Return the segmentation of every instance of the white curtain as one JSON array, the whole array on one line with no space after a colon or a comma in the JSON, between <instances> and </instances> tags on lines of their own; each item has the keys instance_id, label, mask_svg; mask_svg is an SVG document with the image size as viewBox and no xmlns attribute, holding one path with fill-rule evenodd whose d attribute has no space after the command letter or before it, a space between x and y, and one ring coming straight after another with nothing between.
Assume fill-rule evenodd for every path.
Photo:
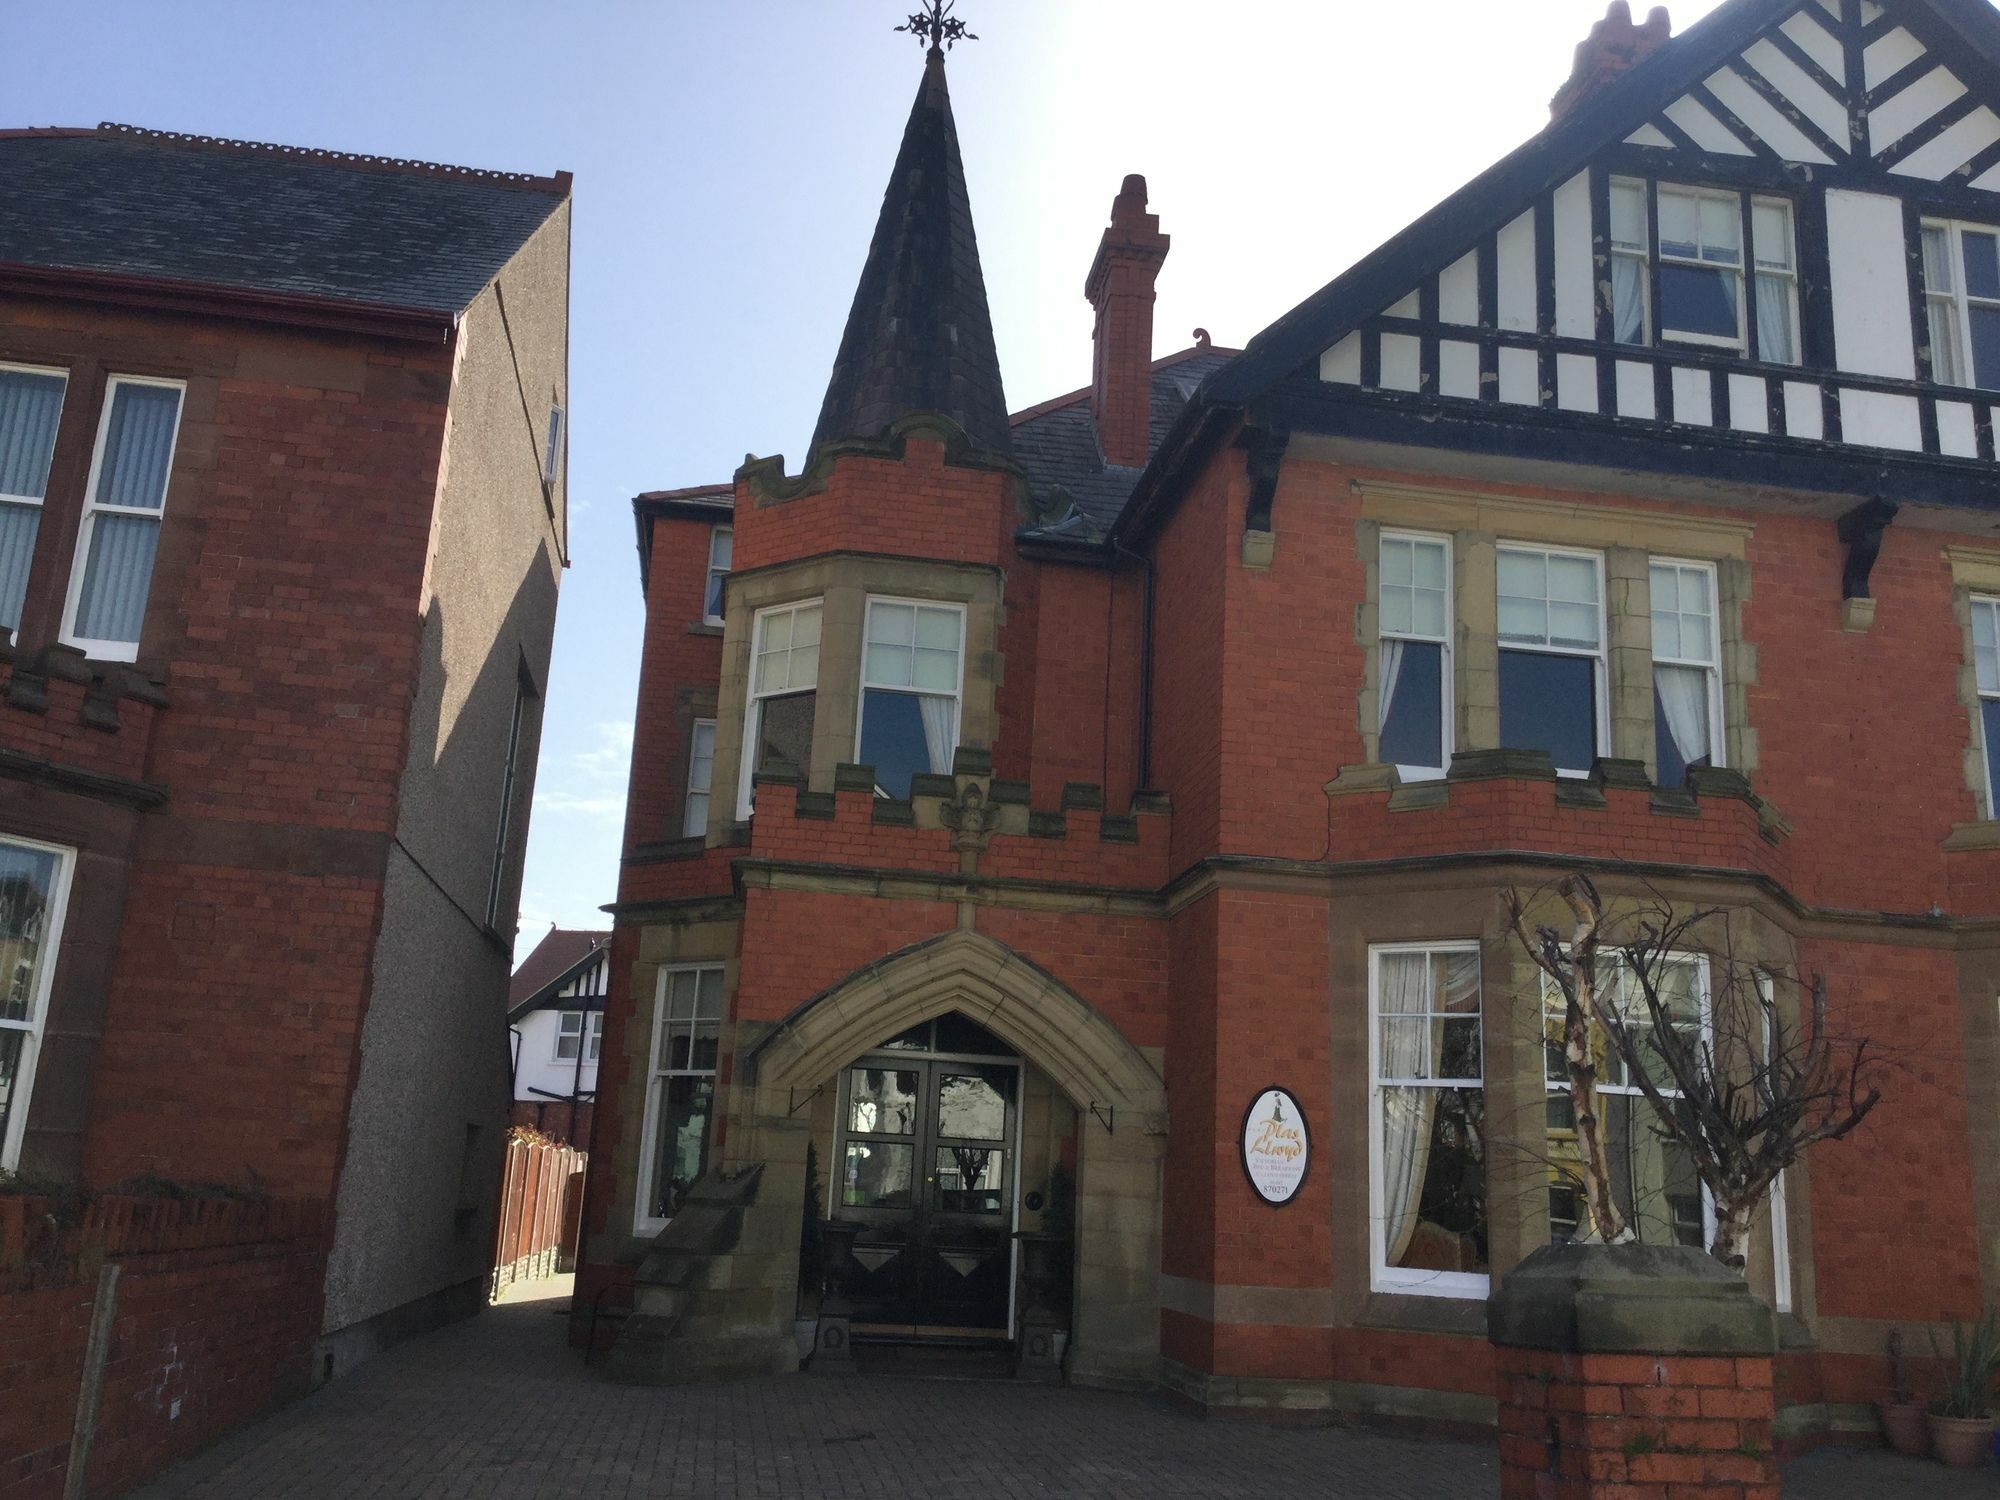
<instances>
[{"instance_id":1,"label":"white curtain","mask_svg":"<svg viewBox=\"0 0 2000 1500\"><path fill-rule=\"evenodd\" d=\"M955 742L955 700L949 697L924 695L918 697L931 773L946 774L951 771Z\"/></svg>"},{"instance_id":2,"label":"white curtain","mask_svg":"<svg viewBox=\"0 0 2000 1500\"><path fill-rule=\"evenodd\" d=\"M1760 275L1757 280L1758 355L1762 360L1783 363L1794 362L1790 287L1788 280L1781 277Z\"/></svg>"},{"instance_id":3,"label":"white curtain","mask_svg":"<svg viewBox=\"0 0 2000 1500\"><path fill-rule=\"evenodd\" d=\"M1711 756L1712 748L1709 742L1707 673L1698 667L1656 666L1655 671L1656 688L1672 740L1684 763L1691 765L1698 760Z\"/></svg>"},{"instance_id":4,"label":"white curtain","mask_svg":"<svg viewBox=\"0 0 2000 1500\"><path fill-rule=\"evenodd\" d=\"M1400 639L1384 638L1380 642L1379 668L1380 682L1378 697L1380 711L1378 728L1386 727L1393 704L1405 654L1404 644Z\"/></svg>"},{"instance_id":5,"label":"white curtain","mask_svg":"<svg viewBox=\"0 0 2000 1500\"><path fill-rule=\"evenodd\" d=\"M1612 258L1614 333L1616 341L1624 343L1641 342L1644 304L1643 282L1645 261L1629 256L1616 254Z\"/></svg>"},{"instance_id":6,"label":"white curtain","mask_svg":"<svg viewBox=\"0 0 2000 1500\"><path fill-rule=\"evenodd\" d=\"M1385 1087L1382 1091L1382 1196L1385 1266L1400 1264L1416 1228L1432 1136L1437 1091L1427 1087ZM1381 1031L1379 1069L1383 1078L1419 1078L1431 1076L1435 1057L1428 991L1429 962L1426 954L1382 954L1379 975Z\"/></svg>"}]
</instances>

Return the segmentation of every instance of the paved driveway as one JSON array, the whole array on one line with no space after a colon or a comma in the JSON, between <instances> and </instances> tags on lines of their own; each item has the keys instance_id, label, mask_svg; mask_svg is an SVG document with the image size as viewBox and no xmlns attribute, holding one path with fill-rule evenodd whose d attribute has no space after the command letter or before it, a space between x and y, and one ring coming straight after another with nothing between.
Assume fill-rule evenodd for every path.
<instances>
[{"instance_id":1,"label":"paved driveway","mask_svg":"<svg viewBox=\"0 0 2000 1500\"><path fill-rule=\"evenodd\" d=\"M657 1495L767 1500L819 1497L1010 1500L1014 1497L1254 1497L1258 1500L1419 1500L1496 1494L1498 1464L1490 1446L1404 1440L1361 1431L1199 1420L1148 1398L976 1382L869 1377L842 1381L790 1377L687 1390L632 1389L602 1381L562 1344L567 1278L515 1290L515 1300L377 1358L351 1376L166 1473L132 1500L417 1500L626 1500ZM1879 1454L1825 1453L1791 1466L1785 1480L1786 1500L1933 1500L2000 1493L1993 1472L1967 1476Z\"/></svg>"}]
</instances>

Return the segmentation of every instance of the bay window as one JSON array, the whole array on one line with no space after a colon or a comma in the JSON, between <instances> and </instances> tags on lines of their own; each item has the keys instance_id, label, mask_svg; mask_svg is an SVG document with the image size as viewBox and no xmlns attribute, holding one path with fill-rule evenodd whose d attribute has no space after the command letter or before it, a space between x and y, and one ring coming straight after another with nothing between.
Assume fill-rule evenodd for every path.
<instances>
[{"instance_id":1,"label":"bay window","mask_svg":"<svg viewBox=\"0 0 2000 1500\"><path fill-rule=\"evenodd\" d=\"M1602 556L1594 553L1505 545L1496 550L1496 576L1501 744L1504 748L1547 751L1560 774L1588 775L1608 735L1604 646L1605 630Z\"/></svg>"},{"instance_id":2,"label":"bay window","mask_svg":"<svg viewBox=\"0 0 2000 1500\"><path fill-rule=\"evenodd\" d=\"M722 1005L723 971L719 965L662 969L658 979L636 1219L637 1233L655 1232L669 1220L708 1165Z\"/></svg>"},{"instance_id":3,"label":"bay window","mask_svg":"<svg viewBox=\"0 0 2000 1500\"><path fill-rule=\"evenodd\" d=\"M0 839L0 1171L18 1168L37 1060L45 1026L74 857L72 850L20 839Z\"/></svg>"},{"instance_id":4,"label":"bay window","mask_svg":"<svg viewBox=\"0 0 2000 1500\"><path fill-rule=\"evenodd\" d=\"M1690 767L1721 764L1719 647L1714 569L1706 564L1656 560L1650 566L1651 621L1657 777L1660 786L1681 786Z\"/></svg>"},{"instance_id":5,"label":"bay window","mask_svg":"<svg viewBox=\"0 0 2000 1500\"><path fill-rule=\"evenodd\" d=\"M1378 643L1379 762L1396 765L1404 781L1442 777L1449 765L1452 743L1450 644L1451 630L1450 546L1444 538L1384 532L1379 546Z\"/></svg>"},{"instance_id":6,"label":"bay window","mask_svg":"<svg viewBox=\"0 0 2000 1500\"><path fill-rule=\"evenodd\" d=\"M1797 257L1791 205L1783 199L1616 177L1609 187L1613 335L1621 343L1679 342L1737 351L1766 362L1798 363Z\"/></svg>"},{"instance_id":7,"label":"bay window","mask_svg":"<svg viewBox=\"0 0 2000 1500\"><path fill-rule=\"evenodd\" d=\"M815 716L823 604L818 599L759 611L754 623L751 673L738 795L738 818L748 818L752 812L753 776L782 767L799 774L810 768Z\"/></svg>"},{"instance_id":8,"label":"bay window","mask_svg":"<svg viewBox=\"0 0 2000 1500\"><path fill-rule=\"evenodd\" d=\"M1489 1267L1480 957L1476 942L1384 946L1370 949L1372 1104L1370 1113L1372 1282L1376 1289L1469 1297L1486 1295Z\"/></svg>"},{"instance_id":9,"label":"bay window","mask_svg":"<svg viewBox=\"0 0 2000 1500\"><path fill-rule=\"evenodd\" d=\"M86 500L65 613L63 639L96 657L129 661L137 655L185 389L182 382L119 375L109 382L86 492Z\"/></svg>"},{"instance_id":10,"label":"bay window","mask_svg":"<svg viewBox=\"0 0 2000 1500\"><path fill-rule=\"evenodd\" d=\"M684 802L683 837L703 836L707 828L712 784L715 732L715 722L711 720L695 720L691 730L688 783Z\"/></svg>"},{"instance_id":11,"label":"bay window","mask_svg":"<svg viewBox=\"0 0 2000 1500\"><path fill-rule=\"evenodd\" d=\"M1614 1201L1634 1241L1649 1244L1706 1247L1708 1210L1704 1192L1686 1148L1664 1139L1653 1123L1653 1108L1623 1059L1600 1027L1592 1026L1590 1045L1598 1076L1599 1107ZM1585 1224L1580 1149L1566 1067L1564 995L1546 974L1542 978L1547 1100L1546 1152L1551 1240L1573 1238ZM1676 1030L1700 1036L1708 1027L1707 964L1694 956L1668 956L1657 981L1670 1023ZM1599 999L1638 1040L1642 1062L1652 1052L1648 1038L1655 1025L1636 976L1622 960L1602 954L1598 960ZM1647 1072L1665 1098L1679 1097L1662 1061Z\"/></svg>"},{"instance_id":12,"label":"bay window","mask_svg":"<svg viewBox=\"0 0 2000 1500\"><path fill-rule=\"evenodd\" d=\"M67 382L64 372L0 364L0 629L12 634L18 631Z\"/></svg>"},{"instance_id":13,"label":"bay window","mask_svg":"<svg viewBox=\"0 0 2000 1500\"><path fill-rule=\"evenodd\" d=\"M1921 231L1923 291L1933 379L1942 384L2000 389L2000 230L1943 221L1925 221Z\"/></svg>"},{"instance_id":14,"label":"bay window","mask_svg":"<svg viewBox=\"0 0 2000 1500\"><path fill-rule=\"evenodd\" d=\"M907 800L916 774L950 772L957 743L965 613L961 605L874 598L867 601L856 762L874 767L877 795Z\"/></svg>"},{"instance_id":15,"label":"bay window","mask_svg":"<svg viewBox=\"0 0 2000 1500\"><path fill-rule=\"evenodd\" d=\"M1985 777L1985 816L1990 819L2000 817L2000 600L1992 597L1974 597L1971 602L1975 674Z\"/></svg>"}]
</instances>

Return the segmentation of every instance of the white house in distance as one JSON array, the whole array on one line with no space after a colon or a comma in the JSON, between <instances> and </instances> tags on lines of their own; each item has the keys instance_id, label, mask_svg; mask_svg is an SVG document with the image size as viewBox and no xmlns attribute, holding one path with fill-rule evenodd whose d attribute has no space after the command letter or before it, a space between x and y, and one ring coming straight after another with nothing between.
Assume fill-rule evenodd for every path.
<instances>
[{"instance_id":1,"label":"white house in distance","mask_svg":"<svg viewBox=\"0 0 2000 1500\"><path fill-rule=\"evenodd\" d=\"M611 932L552 927L511 978L507 1017L513 1083L511 1120L587 1150L601 1045Z\"/></svg>"}]
</instances>

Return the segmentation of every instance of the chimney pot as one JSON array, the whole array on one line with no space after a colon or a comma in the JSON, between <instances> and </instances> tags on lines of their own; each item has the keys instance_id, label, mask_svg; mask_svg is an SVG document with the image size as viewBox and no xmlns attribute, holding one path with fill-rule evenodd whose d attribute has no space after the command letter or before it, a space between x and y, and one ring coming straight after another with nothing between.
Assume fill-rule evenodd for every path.
<instances>
[{"instance_id":1,"label":"chimney pot","mask_svg":"<svg viewBox=\"0 0 2000 1500\"><path fill-rule=\"evenodd\" d=\"M1666 6L1652 6L1643 25L1633 23L1629 0L1610 0L1604 19L1596 23L1576 51L1572 74L1551 101L1551 117L1559 119L1575 110L1662 47L1671 39L1671 20Z\"/></svg>"}]
</instances>

